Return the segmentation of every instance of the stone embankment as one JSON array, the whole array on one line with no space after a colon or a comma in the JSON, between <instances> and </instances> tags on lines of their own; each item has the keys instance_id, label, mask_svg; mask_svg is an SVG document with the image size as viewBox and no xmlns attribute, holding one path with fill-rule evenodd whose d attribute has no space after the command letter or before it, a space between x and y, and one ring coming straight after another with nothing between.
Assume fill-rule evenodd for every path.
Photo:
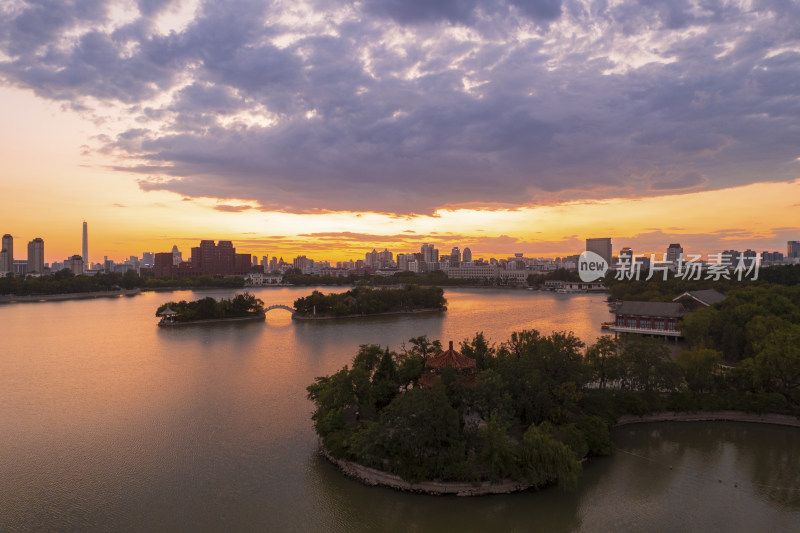
<instances>
[{"instance_id":1,"label":"stone embankment","mask_svg":"<svg viewBox=\"0 0 800 533\"><path fill-rule=\"evenodd\" d=\"M525 490L533 486L529 483L506 480L498 483L482 482L452 482L432 481L410 482L398 476L352 462L334 458L321 443L320 445L320 453L336 466L346 475L372 486L383 486L403 491L439 495L475 496L493 494L505 494Z\"/></svg>"},{"instance_id":2,"label":"stone embankment","mask_svg":"<svg viewBox=\"0 0 800 533\"><path fill-rule=\"evenodd\" d=\"M159 321L157 326L164 327L175 327L217 323L230 322L255 321L265 320L265 313L259 313L261 314L241 317L235 317L208 319L187 321Z\"/></svg>"},{"instance_id":3,"label":"stone embankment","mask_svg":"<svg viewBox=\"0 0 800 533\"><path fill-rule=\"evenodd\" d=\"M692 413L682 412L669 412L655 413L642 416L632 415L622 415L615 426L621 426L638 423L657 422L683 422L706 421L727 421L770 424L796 427L800 427L800 418L791 415L773 414L762 414L734 411L701 411Z\"/></svg>"},{"instance_id":4,"label":"stone embankment","mask_svg":"<svg viewBox=\"0 0 800 533\"><path fill-rule=\"evenodd\" d=\"M410 482L398 476L352 462L334 458L320 442L320 453L341 470L345 475L372 486L383 486L399 490L436 495L475 496L493 494L507 494L532 488L535 484L506 480L498 483L482 482L450 482L434 481ZM761 414L733 411L710 411L693 413L675 412L655 413L643 416L627 415L620 417L615 427L647 422L678 422L727 421L755 423L800 427L800 417L778 414Z\"/></svg>"}]
</instances>

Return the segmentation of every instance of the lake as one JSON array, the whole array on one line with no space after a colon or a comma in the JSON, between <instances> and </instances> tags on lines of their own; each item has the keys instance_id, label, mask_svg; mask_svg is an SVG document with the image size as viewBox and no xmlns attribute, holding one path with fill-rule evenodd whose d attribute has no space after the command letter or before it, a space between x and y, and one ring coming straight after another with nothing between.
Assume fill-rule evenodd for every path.
<instances>
[{"instance_id":1,"label":"lake","mask_svg":"<svg viewBox=\"0 0 800 533\"><path fill-rule=\"evenodd\" d=\"M457 343L481 331L495 344L504 341L512 331L534 327L543 333L569 329L587 343L602 335L599 324L611 318L603 294L563 294L510 290L446 289L447 313L306 322L292 321L287 311L270 310L264 323L227 323L166 329L156 327L155 308L169 300L230 297L235 291L215 290L145 293L135 297L0 305L4 345L0 353L0 531L63 530L168 531L460 531L755 530L790 531L800 518L800 431L791 428L730 423L679 423L626 426L614 429L615 454L586 462L578 491L553 489L471 499L408 494L366 486L349 479L316 454L317 441L310 418L312 408L304 389L317 376L329 374L350 363L360 344L375 343L395 349L410 338L421 335ZM289 304L312 291L310 287L252 289L267 304Z\"/></svg>"}]
</instances>

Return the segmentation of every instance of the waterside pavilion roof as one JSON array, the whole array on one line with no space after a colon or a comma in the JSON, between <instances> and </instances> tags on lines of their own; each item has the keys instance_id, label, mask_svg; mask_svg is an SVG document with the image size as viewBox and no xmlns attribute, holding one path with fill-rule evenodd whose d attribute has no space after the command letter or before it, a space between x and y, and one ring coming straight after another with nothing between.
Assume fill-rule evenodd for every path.
<instances>
[{"instance_id":1,"label":"waterside pavilion roof","mask_svg":"<svg viewBox=\"0 0 800 533\"><path fill-rule=\"evenodd\" d=\"M156 314L159 316L165 317L178 315L179 314L175 311L170 308L172 307L167 306L166 308L158 313Z\"/></svg>"},{"instance_id":2,"label":"waterside pavilion roof","mask_svg":"<svg viewBox=\"0 0 800 533\"><path fill-rule=\"evenodd\" d=\"M437 370L441 370L448 366L455 368L457 370L464 370L476 368L477 364L476 360L468 356L466 356L454 350L453 345L453 341L449 341L449 349L436 355L427 358L425 364L425 368Z\"/></svg>"}]
</instances>

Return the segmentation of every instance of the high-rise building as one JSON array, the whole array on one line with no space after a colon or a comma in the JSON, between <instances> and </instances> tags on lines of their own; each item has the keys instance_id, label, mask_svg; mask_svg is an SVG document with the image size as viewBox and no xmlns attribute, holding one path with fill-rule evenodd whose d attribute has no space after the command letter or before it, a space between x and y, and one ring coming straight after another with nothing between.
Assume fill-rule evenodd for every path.
<instances>
[{"instance_id":1,"label":"high-rise building","mask_svg":"<svg viewBox=\"0 0 800 533\"><path fill-rule=\"evenodd\" d=\"M679 261L683 254L683 249L679 243L673 243L669 245L667 250L666 261L674 264Z\"/></svg>"},{"instance_id":2,"label":"high-rise building","mask_svg":"<svg viewBox=\"0 0 800 533\"><path fill-rule=\"evenodd\" d=\"M171 252L172 256L172 264L176 266L178 266L182 261L182 254L178 249L176 245L173 245Z\"/></svg>"},{"instance_id":3,"label":"high-rise building","mask_svg":"<svg viewBox=\"0 0 800 533\"><path fill-rule=\"evenodd\" d=\"M367 268L377 268L379 265L379 255L375 248L372 251L365 254L365 258L364 263Z\"/></svg>"},{"instance_id":4,"label":"high-rise building","mask_svg":"<svg viewBox=\"0 0 800 533\"><path fill-rule=\"evenodd\" d=\"M465 247L462 254L462 260L464 263L468 263L472 262L472 253L469 247Z\"/></svg>"},{"instance_id":5,"label":"high-rise building","mask_svg":"<svg viewBox=\"0 0 800 533\"><path fill-rule=\"evenodd\" d=\"M88 256L88 226L86 221L83 222L82 241L82 256L84 268L88 268L89 261Z\"/></svg>"},{"instance_id":6,"label":"high-rise building","mask_svg":"<svg viewBox=\"0 0 800 533\"><path fill-rule=\"evenodd\" d=\"M143 252L142 258L140 264L141 267L152 268L154 265L154 252Z\"/></svg>"},{"instance_id":7,"label":"high-rise building","mask_svg":"<svg viewBox=\"0 0 800 533\"><path fill-rule=\"evenodd\" d=\"M13 236L9 234L5 234L2 238L2 247L0 250L4 253L2 262L0 262L0 272L5 273L12 272L14 271L13 266L14 259L13 258Z\"/></svg>"},{"instance_id":8,"label":"high-rise building","mask_svg":"<svg viewBox=\"0 0 800 533\"><path fill-rule=\"evenodd\" d=\"M611 238L586 238L586 250L597 254L605 259L606 263L610 265L612 258L612 251L613 253Z\"/></svg>"},{"instance_id":9,"label":"high-rise building","mask_svg":"<svg viewBox=\"0 0 800 533\"><path fill-rule=\"evenodd\" d=\"M43 248L44 246L43 239L37 237L28 243L27 270L27 274L42 274L44 270L44 257Z\"/></svg>"},{"instance_id":10,"label":"high-rise building","mask_svg":"<svg viewBox=\"0 0 800 533\"><path fill-rule=\"evenodd\" d=\"M191 252L191 267L197 275L222 276L248 273L251 269L251 256L247 254L238 254L230 241L221 241L217 244L212 240L202 240L199 247L192 247Z\"/></svg>"},{"instance_id":11,"label":"high-rise building","mask_svg":"<svg viewBox=\"0 0 800 533\"><path fill-rule=\"evenodd\" d=\"M64 264L64 268L71 270L74 275L79 275L83 273L85 267L84 262L82 256L76 254L71 257L65 260Z\"/></svg>"},{"instance_id":12,"label":"high-rise building","mask_svg":"<svg viewBox=\"0 0 800 533\"><path fill-rule=\"evenodd\" d=\"M786 257L789 259L800 258L800 241L787 241L787 253ZM4 239L3 237L5 245L5 236Z\"/></svg>"},{"instance_id":13,"label":"high-rise building","mask_svg":"<svg viewBox=\"0 0 800 533\"><path fill-rule=\"evenodd\" d=\"M426 263L431 263L438 262L439 258L439 250L435 248L433 244L423 244L421 247L421 252L423 256L423 261Z\"/></svg>"},{"instance_id":14,"label":"high-rise building","mask_svg":"<svg viewBox=\"0 0 800 533\"><path fill-rule=\"evenodd\" d=\"M451 251L450 258L450 265L454 266L458 266L460 264L461 260L461 252L459 247L453 247Z\"/></svg>"}]
</instances>

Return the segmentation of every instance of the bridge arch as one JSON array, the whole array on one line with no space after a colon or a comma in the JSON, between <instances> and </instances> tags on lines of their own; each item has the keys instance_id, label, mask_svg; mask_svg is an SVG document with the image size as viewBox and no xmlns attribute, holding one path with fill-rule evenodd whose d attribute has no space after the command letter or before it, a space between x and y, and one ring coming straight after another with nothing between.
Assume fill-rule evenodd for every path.
<instances>
[{"instance_id":1,"label":"bridge arch","mask_svg":"<svg viewBox=\"0 0 800 533\"><path fill-rule=\"evenodd\" d=\"M275 304L269 306L265 308L265 313L275 309L280 309L288 311L294 316L296 312L293 308L283 304Z\"/></svg>"}]
</instances>

